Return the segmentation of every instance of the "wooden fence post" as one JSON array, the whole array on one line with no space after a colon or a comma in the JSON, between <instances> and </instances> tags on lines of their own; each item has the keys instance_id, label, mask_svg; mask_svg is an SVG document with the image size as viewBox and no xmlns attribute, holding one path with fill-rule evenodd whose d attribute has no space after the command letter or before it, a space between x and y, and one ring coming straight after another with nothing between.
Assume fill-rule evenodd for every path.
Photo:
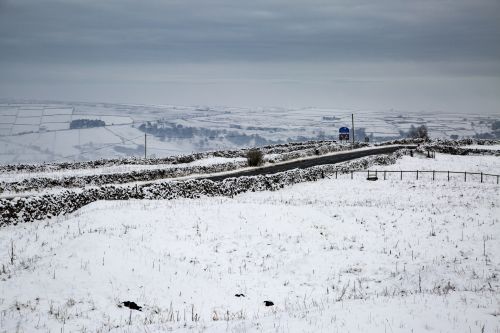
<instances>
[{"instance_id":1,"label":"wooden fence post","mask_svg":"<svg viewBox=\"0 0 500 333\"><path fill-rule=\"evenodd\" d=\"M450 180L450 173L448 170L447 174L448 178L448 183Z\"/></svg>"},{"instance_id":2,"label":"wooden fence post","mask_svg":"<svg viewBox=\"0 0 500 333\"><path fill-rule=\"evenodd\" d=\"M481 171L481 183L483 183L483 174Z\"/></svg>"},{"instance_id":3,"label":"wooden fence post","mask_svg":"<svg viewBox=\"0 0 500 333\"><path fill-rule=\"evenodd\" d=\"M336 171L335 174L335 179L337 179L337 175L338 171Z\"/></svg>"},{"instance_id":4,"label":"wooden fence post","mask_svg":"<svg viewBox=\"0 0 500 333\"><path fill-rule=\"evenodd\" d=\"M419 171L417 169L416 174L416 178L418 181L418 175Z\"/></svg>"},{"instance_id":5,"label":"wooden fence post","mask_svg":"<svg viewBox=\"0 0 500 333\"><path fill-rule=\"evenodd\" d=\"M402 180L403 176L403 171L401 171L400 176L400 180Z\"/></svg>"},{"instance_id":6,"label":"wooden fence post","mask_svg":"<svg viewBox=\"0 0 500 333\"><path fill-rule=\"evenodd\" d=\"M353 171L351 171L351 179L353 179Z\"/></svg>"},{"instance_id":7,"label":"wooden fence post","mask_svg":"<svg viewBox=\"0 0 500 333\"><path fill-rule=\"evenodd\" d=\"M464 172L464 182L468 181L467 180L467 174L468 173Z\"/></svg>"},{"instance_id":8,"label":"wooden fence post","mask_svg":"<svg viewBox=\"0 0 500 333\"><path fill-rule=\"evenodd\" d=\"M386 180L386 171L384 171L384 180Z\"/></svg>"},{"instance_id":9,"label":"wooden fence post","mask_svg":"<svg viewBox=\"0 0 500 333\"><path fill-rule=\"evenodd\" d=\"M433 179L432 179L434 182L435 178L435 172L433 169Z\"/></svg>"}]
</instances>

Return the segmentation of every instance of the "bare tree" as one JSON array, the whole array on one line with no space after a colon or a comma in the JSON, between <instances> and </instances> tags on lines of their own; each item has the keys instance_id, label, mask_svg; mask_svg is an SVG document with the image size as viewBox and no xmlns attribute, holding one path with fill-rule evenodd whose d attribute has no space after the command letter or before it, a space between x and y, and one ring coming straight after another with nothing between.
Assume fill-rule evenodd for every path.
<instances>
[{"instance_id":1,"label":"bare tree","mask_svg":"<svg viewBox=\"0 0 500 333\"><path fill-rule=\"evenodd\" d=\"M410 138L414 138L414 139L418 138L426 140L429 139L428 132L426 125L422 125L418 127L416 127L413 125L412 124L407 134L408 137Z\"/></svg>"}]
</instances>

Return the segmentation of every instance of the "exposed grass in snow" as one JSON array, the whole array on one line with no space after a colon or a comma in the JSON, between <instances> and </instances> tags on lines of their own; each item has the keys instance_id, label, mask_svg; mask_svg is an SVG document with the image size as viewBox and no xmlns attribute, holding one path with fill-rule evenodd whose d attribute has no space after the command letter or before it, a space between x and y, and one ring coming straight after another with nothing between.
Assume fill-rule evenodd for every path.
<instances>
[{"instance_id":1,"label":"exposed grass in snow","mask_svg":"<svg viewBox=\"0 0 500 333\"><path fill-rule=\"evenodd\" d=\"M351 181L349 174L338 178L298 184L276 192L245 193L232 198L205 198L192 200L96 202L62 218L0 228L0 332L29 331L164 331L169 329L202 331L341 332L415 332L500 331L500 261L499 186L492 184L460 181L397 179L369 182L360 176ZM435 160L405 158L387 169L439 168L434 163L449 163L460 157L461 169L472 170L479 164L493 173L498 158L487 156L438 156ZM133 301L144 307L142 313L118 306L124 301ZM274 301L274 307L264 307L264 300Z\"/></svg>"}]
</instances>

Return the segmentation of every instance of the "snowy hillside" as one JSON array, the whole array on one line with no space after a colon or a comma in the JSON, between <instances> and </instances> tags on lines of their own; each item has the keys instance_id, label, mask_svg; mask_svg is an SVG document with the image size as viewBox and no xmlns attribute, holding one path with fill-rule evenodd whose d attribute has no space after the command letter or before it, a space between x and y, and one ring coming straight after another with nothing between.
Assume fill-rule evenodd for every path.
<instances>
[{"instance_id":1,"label":"snowy hillside","mask_svg":"<svg viewBox=\"0 0 500 333\"><path fill-rule=\"evenodd\" d=\"M500 311L500 187L494 182L463 181L462 177L439 179L405 177L402 181L397 177L371 182L362 174L346 175L290 186L278 191L252 192L226 197L166 200L98 201L64 217L5 226L0 229L0 332L65 331L162 332L166 331L243 332L498 332ZM404 156L395 164L376 168L380 170L435 169L439 168L500 173L499 156L453 156L437 154L436 159ZM129 301L142 307L141 311L128 309L123 303ZM265 300L275 304L266 307Z\"/></svg>"},{"instance_id":2,"label":"snowy hillside","mask_svg":"<svg viewBox=\"0 0 500 333\"><path fill-rule=\"evenodd\" d=\"M294 109L276 108L265 108L253 109L230 107L215 107L156 105L132 105L97 103L36 102L0 101L0 164L30 162L90 160L94 159L133 156L144 157L144 145L148 157L159 157L204 151L232 149L296 141L338 139L338 129L343 126L351 127L351 113L355 114L356 137L362 142L366 136L372 141L378 141L397 138L405 134L412 125L418 126L424 124L428 127L431 137L472 137L476 135L490 135L493 126L498 119L496 115L459 114L435 112L411 112L396 110L358 110L311 108ZM148 135L145 142L144 133Z\"/></svg>"}]
</instances>

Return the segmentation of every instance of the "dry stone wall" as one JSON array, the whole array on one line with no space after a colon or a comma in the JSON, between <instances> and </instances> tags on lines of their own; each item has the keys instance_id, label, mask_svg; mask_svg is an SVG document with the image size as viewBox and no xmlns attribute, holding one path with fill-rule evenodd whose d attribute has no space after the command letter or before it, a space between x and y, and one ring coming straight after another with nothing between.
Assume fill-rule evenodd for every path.
<instances>
[{"instance_id":1,"label":"dry stone wall","mask_svg":"<svg viewBox=\"0 0 500 333\"><path fill-rule=\"evenodd\" d=\"M339 164L318 166L306 169L296 169L276 174L247 177L231 178L218 182L202 179L156 183L139 186L103 186L96 188L90 188L78 190L66 190L57 194L23 197L18 197L10 199L0 199L0 226L49 218L70 213L92 202L100 200L156 199L197 198L204 196L230 196L249 191L277 190L289 185L309 181L313 181L327 177L337 172L343 173L353 170L365 169L375 164L380 165L393 164L405 151L401 150L392 154L366 157L353 161Z\"/></svg>"},{"instance_id":2,"label":"dry stone wall","mask_svg":"<svg viewBox=\"0 0 500 333\"><path fill-rule=\"evenodd\" d=\"M121 165L146 165L181 164L193 162L197 160L213 157L224 157L228 158L245 157L247 149L239 149L236 150L200 152L196 153L158 158L151 158L145 159L136 157L112 159L103 159L87 161L61 162L55 162L36 164L18 164L0 165L0 172L39 172L65 170L88 169ZM272 145L260 147L264 154L279 154L301 150L305 150L324 145L335 145L336 141L330 141L325 140L321 141L312 141Z\"/></svg>"},{"instance_id":3,"label":"dry stone wall","mask_svg":"<svg viewBox=\"0 0 500 333\"><path fill-rule=\"evenodd\" d=\"M29 191L38 191L43 189L56 188L68 188L83 187L89 185L122 184L140 181L148 181L171 178L181 177L194 174L205 174L230 171L246 166L247 162L230 162L206 166L193 166L187 167L183 166L126 172L93 175L87 176L70 176L58 178L48 177L42 177L30 178L19 181L4 182L0 182L0 193L17 193ZM308 156L321 155L332 152L352 149L349 145L345 146L337 145L329 141L317 141L298 144L279 145L264 147L265 154L277 154L269 161L272 163L281 162ZM183 163L191 162L204 156L203 154L194 154L186 156ZM245 154L243 150L239 151L225 152L226 156L237 157ZM363 144L357 144L356 149L365 145ZM174 164L176 165L180 164L177 158ZM163 160L157 163L160 165L165 161ZM99 165L100 161L95 161L96 165ZM150 160L146 160L151 164L153 164Z\"/></svg>"}]
</instances>

